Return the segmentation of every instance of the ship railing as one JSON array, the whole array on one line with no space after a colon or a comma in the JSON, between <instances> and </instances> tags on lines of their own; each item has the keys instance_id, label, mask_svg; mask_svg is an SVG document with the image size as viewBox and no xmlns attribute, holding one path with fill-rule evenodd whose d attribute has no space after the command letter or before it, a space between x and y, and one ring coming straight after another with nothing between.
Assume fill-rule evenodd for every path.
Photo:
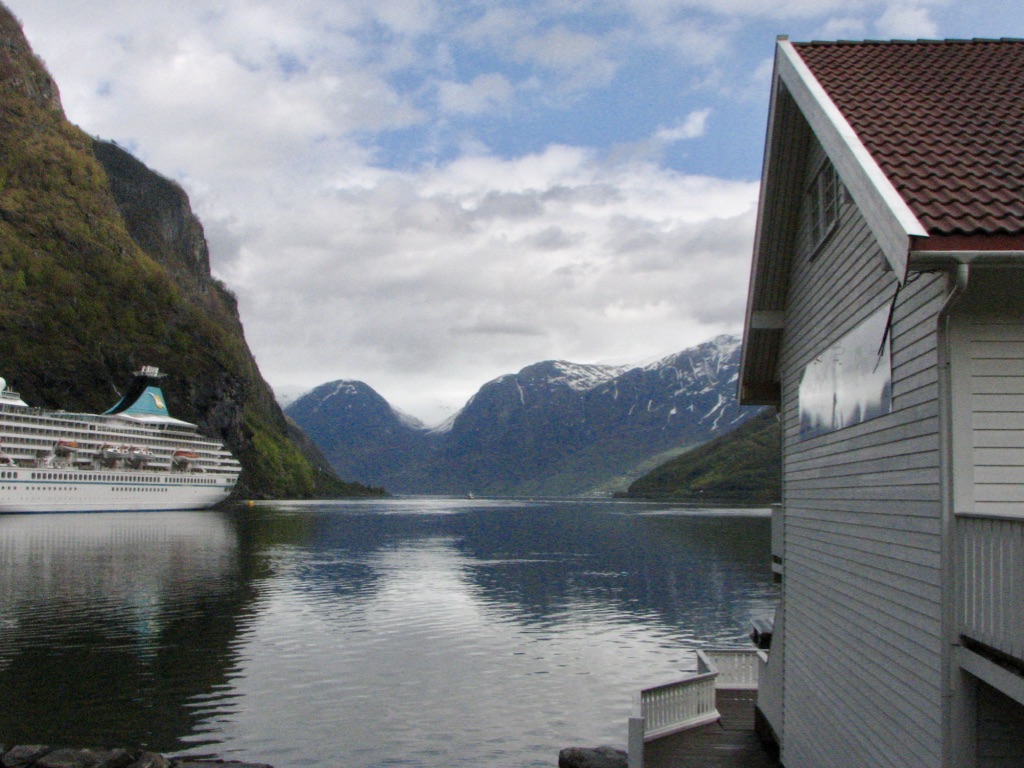
<instances>
[{"instance_id":1,"label":"ship railing","mask_svg":"<svg viewBox=\"0 0 1024 768\"><path fill-rule=\"evenodd\" d=\"M758 686L758 674L764 652L753 650L716 649L697 651L697 670L682 679L642 689L634 697L633 713L628 722L628 768L643 768L644 743L654 740L721 720L716 701L716 690L756 690Z\"/></svg>"}]
</instances>

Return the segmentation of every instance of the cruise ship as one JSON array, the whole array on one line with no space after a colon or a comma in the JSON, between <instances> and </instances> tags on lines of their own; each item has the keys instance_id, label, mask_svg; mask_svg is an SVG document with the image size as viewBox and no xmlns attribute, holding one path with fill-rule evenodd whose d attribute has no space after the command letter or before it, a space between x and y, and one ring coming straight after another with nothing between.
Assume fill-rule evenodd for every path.
<instances>
[{"instance_id":1,"label":"cruise ship","mask_svg":"<svg viewBox=\"0 0 1024 768\"><path fill-rule=\"evenodd\" d=\"M73 413L30 407L0 377L0 513L180 510L205 508L229 497L241 470L239 463L219 441L198 434L196 425L170 417L159 383L159 369L147 365L137 372L129 391L113 408L102 414Z\"/></svg>"}]
</instances>

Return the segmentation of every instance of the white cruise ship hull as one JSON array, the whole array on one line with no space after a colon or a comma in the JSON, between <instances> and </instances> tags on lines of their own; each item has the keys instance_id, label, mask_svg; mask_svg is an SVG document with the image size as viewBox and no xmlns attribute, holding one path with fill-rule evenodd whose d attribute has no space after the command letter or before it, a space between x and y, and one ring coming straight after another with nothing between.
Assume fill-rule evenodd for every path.
<instances>
[{"instance_id":1,"label":"white cruise ship hull","mask_svg":"<svg viewBox=\"0 0 1024 768\"><path fill-rule=\"evenodd\" d=\"M198 476L138 473L2 468L0 472L0 513L128 511L192 510L206 508L227 499L234 486L233 479Z\"/></svg>"}]
</instances>

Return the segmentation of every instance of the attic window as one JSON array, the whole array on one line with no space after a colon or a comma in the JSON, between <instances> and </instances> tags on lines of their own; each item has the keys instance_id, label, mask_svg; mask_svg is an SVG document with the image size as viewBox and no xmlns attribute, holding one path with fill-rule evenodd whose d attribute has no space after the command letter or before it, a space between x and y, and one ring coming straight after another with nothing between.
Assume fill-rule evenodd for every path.
<instances>
[{"instance_id":1,"label":"attic window","mask_svg":"<svg viewBox=\"0 0 1024 768\"><path fill-rule=\"evenodd\" d=\"M807 208L810 231L810 244L812 249L816 251L829 235L836 224L847 196L844 186L831 162L826 158L822 162L812 178L807 191Z\"/></svg>"}]
</instances>

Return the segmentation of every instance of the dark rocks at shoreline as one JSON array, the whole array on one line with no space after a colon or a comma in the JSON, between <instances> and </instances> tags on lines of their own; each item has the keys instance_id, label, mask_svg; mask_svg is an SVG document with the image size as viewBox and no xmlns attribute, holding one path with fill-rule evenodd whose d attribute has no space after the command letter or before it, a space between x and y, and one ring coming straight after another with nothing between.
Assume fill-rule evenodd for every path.
<instances>
[{"instance_id":1,"label":"dark rocks at shoreline","mask_svg":"<svg viewBox=\"0 0 1024 768\"><path fill-rule=\"evenodd\" d=\"M558 768L626 768L628 761L626 752L606 745L594 748L571 747L560 750Z\"/></svg>"},{"instance_id":2,"label":"dark rocks at shoreline","mask_svg":"<svg viewBox=\"0 0 1024 768\"><path fill-rule=\"evenodd\" d=\"M0 768L273 768L267 764L217 760L173 759L160 754L137 749L112 748L67 748L42 745L27 745L7 746L0 744Z\"/></svg>"},{"instance_id":3,"label":"dark rocks at shoreline","mask_svg":"<svg viewBox=\"0 0 1024 768\"><path fill-rule=\"evenodd\" d=\"M79 748L53 747L45 745L25 745L7 746L0 743L0 768L273 768L268 764L214 759L206 760L168 758L161 754L138 749L112 748ZM558 764L560 768L627 768L627 754L608 745L595 748L570 747L560 750Z\"/></svg>"},{"instance_id":4,"label":"dark rocks at shoreline","mask_svg":"<svg viewBox=\"0 0 1024 768\"><path fill-rule=\"evenodd\" d=\"M177 759L139 749L109 748L71 748L42 745L26 745L6 746L0 743L0 768L272 768L269 764L218 760L198 760L186 758ZM594 748L573 747L562 749L559 754L558 768L625 768L627 764L626 752L607 746Z\"/></svg>"}]
</instances>

